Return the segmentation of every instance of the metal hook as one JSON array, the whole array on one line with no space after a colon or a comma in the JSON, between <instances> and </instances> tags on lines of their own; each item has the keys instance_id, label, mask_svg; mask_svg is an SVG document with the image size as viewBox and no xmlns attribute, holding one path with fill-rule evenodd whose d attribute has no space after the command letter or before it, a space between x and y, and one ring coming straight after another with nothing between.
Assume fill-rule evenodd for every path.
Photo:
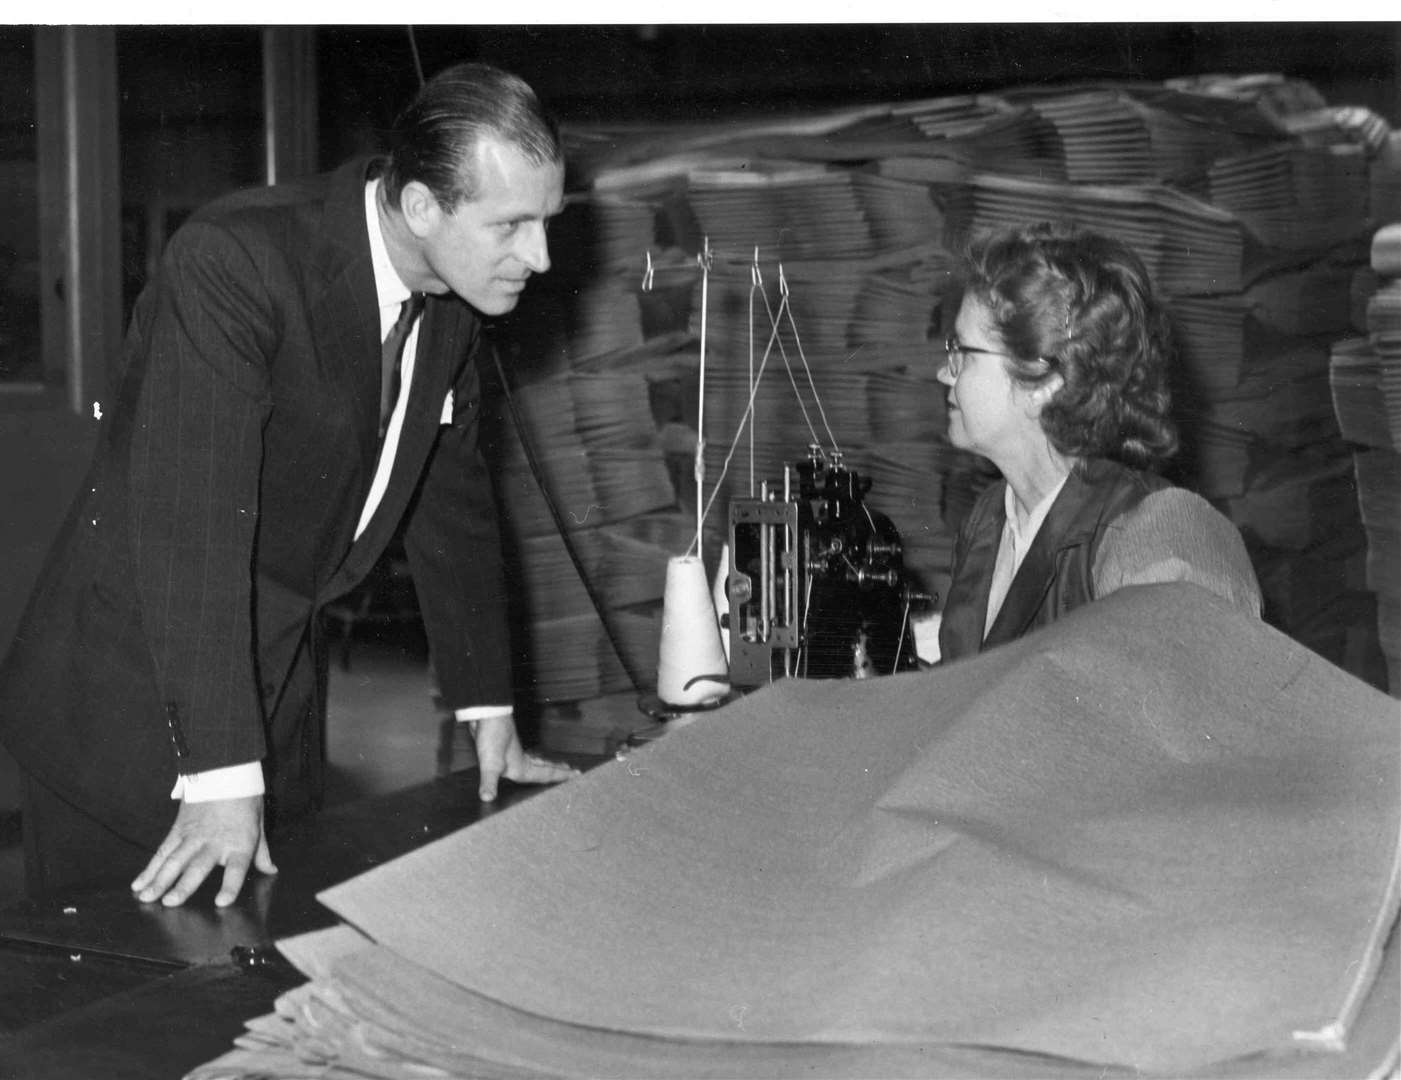
<instances>
[{"instance_id":1,"label":"metal hook","mask_svg":"<svg viewBox=\"0 0 1401 1080\"><path fill-rule=\"evenodd\" d=\"M754 249L753 263L751 269L751 281L752 287L758 288L762 288L763 284L759 261L759 249L757 244Z\"/></svg>"},{"instance_id":2,"label":"metal hook","mask_svg":"<svg viewBox=\"0 0 1401 1080\"><path fill-rule=\"evenodd\" d=\"M780 263L778 268L779 272L779 290L781 298L785 300L789 298L789 291L782 263Z\"/></svg>"},{"instance_id":3,"label":"metal hook","mask_svg":"<svg viewBox=\"0 0 1401 1080\"><path fill-rule=\"evenodd\" d=\"M704 238L703 245L703 251L697 255L697 262L707 274L711 271L713 259L710 247L708 235Z\"/></svg>"},{"instance_id":4,"label":"metal hook","mask_svg":"<svg viewBox=\"0 0 1401 1080\"><path fill-rule=\"evenodd\" d=\"M646 253L646 265L641 287L643 292L649 292L653 290L654 276L654 268L650 248Z\"/></svg>"}]
</instances>

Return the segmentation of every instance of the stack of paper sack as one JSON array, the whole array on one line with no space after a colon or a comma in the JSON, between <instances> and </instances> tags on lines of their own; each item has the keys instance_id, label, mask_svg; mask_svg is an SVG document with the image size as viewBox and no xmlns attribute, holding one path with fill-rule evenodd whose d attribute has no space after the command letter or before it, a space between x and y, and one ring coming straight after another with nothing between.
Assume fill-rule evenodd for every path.
<instances>
[{"instance_id":1,"label":"stack of paper sack","mask_svg":"<svg viewBox=\"0 0 1401 1080\"><path fill-rule=\"evenodd\" d=\"M1397 1062L1397 930L1401 787L1397 702L1190 584L1125 589L1017 642L947 667L871 680L780 682L571 781L320 895L344 925L280 943L310 981L286 994L224 1057L190 1073L191 1080L267 1077L1002 1077L1207 1076L1267 1078L1382 1075Z\"/></svg>"},{"instance_id":2,"label":"stack of paper sack","mask_svg":"<svg viewBox=\"0 0 1401 1080\"><path fill-rule=\"evenodd\" d=\"M906 543L906 565L926 593L946 593L953 535L990 470L949 445L937 371L940 343L956 312L955 255L975 230L1047 219L1110 231L1134 247L1169 300L1179 351L1172 375L1184 450L1171 478L1211 499L1246 535L1272 623L1339 664L1358 652L1351 635L1367 593L1368 546L1354 486L1353 447L1340 431L1328 390L1330 349L1341 338L1365 331L1354 286L1375 229L1401 212L1401 144L1372 113L1326 103L1309 84L1268 74L1000 91L803 113L758 121L587 128L566 132L572 175L579 187L551 235L554 269L530 290L501 336L516 383L565 382L584 373L639 375L589 408L655 424L658 438L646 446L606 447L577 432L578 408L541 411L532 428L571 533L638 515L672 512L694 524L694 447L703 433L707 514L704 553L713 578L732 498L749 496L759 481L781 486L783 464L803 460L811 443L842 449L846 465L873 480L868 504L891 519ZM514 543L536 541L549 526L507 434L506 531ZM554 669L542 695L548 701L627 684L616 662L595 663L596 642L577 643L578 670ZM604 607L641 620L656 614L602 588ZM706 431L697 433L701 338L706 357ZM656 660L644 641L631 666L651 679ZM597 619L581 611L567 633L598 633ZM637 490L619 490L609 477L636 467ZM526 624L548 623L558 613L525 609ZM767 357L750 415L750 375ZM542 636L566 632L557 621Z\"/></svg>"},{"instance_id":3,"label":"stack of paper sack","mask_svg":"<svg viewBox=\"0 0 1401 1080\"><path fill-rule=\"evenodd\" d=\"M1358 446L1354 458L1358 499L1368 543L1366 585L1376 594L1380 643L1387 662L1391 693L1401 697L1401 222L1380 228L1372 241L1371 266L1376 282L1366 305L1367 337L1350 337L1335 343L1331 364L1332 397L1343 435Z\"/></svg>"}]
</instances>

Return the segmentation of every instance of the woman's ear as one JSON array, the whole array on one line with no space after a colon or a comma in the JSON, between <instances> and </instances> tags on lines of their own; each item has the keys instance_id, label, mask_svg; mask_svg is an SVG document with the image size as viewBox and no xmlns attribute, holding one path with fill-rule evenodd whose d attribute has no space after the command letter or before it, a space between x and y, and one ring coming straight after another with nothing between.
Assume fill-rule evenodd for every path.
<instances>
[{"instance_id":1,"label":"woman's ear","mask_svg":"<svg viewBox=\"0 0 1401 1080\"><path fill-rule=\"evenodd\" d=\"M1027 415L1031 418L1036 419L1047 405L1064 386L1064 378L1060 373L1056 372L1027 392L1026 399Z\"/></svg>"}]
</instances>

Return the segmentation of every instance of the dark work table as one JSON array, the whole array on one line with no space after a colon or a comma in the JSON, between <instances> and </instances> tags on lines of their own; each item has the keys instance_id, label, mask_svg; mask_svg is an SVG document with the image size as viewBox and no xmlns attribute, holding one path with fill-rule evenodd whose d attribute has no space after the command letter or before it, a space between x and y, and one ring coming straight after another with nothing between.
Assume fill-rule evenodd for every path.
<instances>
[{"instance_id":1,"label":"dark work table","mask_svg":"<svg viewBox=\"0 0 1401 1080\"><path fill-rule=\"evenodd\" d=\"M278 995L306 980L272 948L276 940L335 924L337 918L314 898L319 891L527 799L540 789L503 782L495 804L478 801L476 770L465 770L402 791L341 804L298 826L273 845L277 876L251 875L238 901L222 911L213 906L216 884L208 883L179 909L137 903L124 881L83 890L47 903L24 902L0 913L0 1080L179 1080L186 1072L228 1052L248 1020L271 1013ZM1202 1075L1249 1080L1367 1075L1394 1050L1401 999L1401 950L1393 927L1377 982L1350 1036L1348 1056L1302 1055L1295 1059L1242 1059ZM585 769L600 759L569 759Z\"/></svg>"},{"instance_id":2,"label":"dark work table","mask_svg":"<svg viewBox=\"0 0 1401 1080\"><path fill-rule=\"evenodd\" d=\"M150 1080L179 1076L228 1050L248 1019L270 1012L278 994L305 980L273 947L276 940L335 924L337 918L314 898L318 892L528 798L539 789L502 782L496 803L480 803L474 769L449 774L420 786L339 805L299 824L272 844L278 875L251 873L237 902L223 910L214 907L215 877L178 909L136 902L125 880L86 888L43 902L25 901L0 913L0 1080Z\"/></svg>"}]
</instances>

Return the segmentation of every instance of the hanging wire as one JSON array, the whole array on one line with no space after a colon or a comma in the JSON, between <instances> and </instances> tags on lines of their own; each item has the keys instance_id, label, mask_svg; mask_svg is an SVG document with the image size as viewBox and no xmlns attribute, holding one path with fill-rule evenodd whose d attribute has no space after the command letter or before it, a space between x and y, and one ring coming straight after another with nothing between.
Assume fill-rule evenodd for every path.
<instances>
[{"instance_id":1,"label":"hanging wire","mask_svg":"<svg viewBox=\"0 0 1401 1080\"><path fill-rule=\"evenodd\" d=\"M720 493L741 439L748 424L750 444L750 490L753 497L754 417L757 393L775 346L783 360L798 406L809 432L812 443L820 448L821 442L806 405L782 338L781 330L785 321L792 334L797 354L834 455L839 454L840 449L829 423L808 361L802 346L792 311L790 292L781 263L779 267L780 303L775 312L763 287L756 246L751 272L750 305L750 371L748 399L724 458L719 476L702 506L703 465L701 459L703 440L697 440L697 532L686 554L699 553L702 524ZM757 373L753 368L753 302L756 291L763 299L764 311L769 321L770 332ZM702 289L701 378L701 407L703 411L706 338L706 298L711 254L707 237L704 254L697 259L707 270ZM870 509L863 504L862 508L874 529Z\"/></svg>"},{"instance_id":2,"label":"hanging wire","mask_svg":"<svg viewBox=\"0 0 1401 1080\"><path fill-rule=\"evenodd\" d=\"M812 606L811 599L815 575L808 574L806 581L802 609L803 614L796 666L800 677L807 677L808 666L810 655L805 648L810 640L809 629L809 622L812 612Z\"/></svg>"},{"instance_id":3,"label":"hanging wire","mask_svg":"<svg viewBox=\"0 0 1401 1080\"><path fill-rule=\"evenodd\" d=\"M767 295L764 293L765 306L794 394L805 424L808 429L811 443L820 446L821 440L812 421L792 369L792 365L779 333L782 318L786 315L789 326L792 330L799 357L805 370L825 426L826 418L815 389L806 357L803 352L791 311L790 296L785 277L780 263L780 306L776 314L769 305ZM833 450L837 451L836 441L828 427L828 435L832 440Z\"/></svg>"},{"instance_id":4,"label":"hanging wire","mask_svg":"<svg viewBox=\"0 0 1401 1080\"><path fill-rule=\"evenodd\" d=\"M774 318L765 298L765 309L770 312L771 333L756 376L751 385L746 407L732 438L717 481L705 505L704 515L708 515L722 488L746 425L752 423L757 391L775 344L781 346L778 323ZM688 547L688 556L692 549Z\"/></svg>"},{"instance_id":5,"label":"hanging wire","mask_svg":"<svg viewBox=\"0 0 1401 1080\"><path fill-rule=\"evenodd\" d=\"M424 85L426 81L416 38L414 27L410 25L405 27L417 77L420 88Z\"/></svg>"},{"instance_id":6,"label":"hanging wire","mask_svg":"<svg viewBox=\"0 0 1401 1080\"><path fill-rule=\"evenodd\" d=\"M754 294L756 290L762 291L762 278L759 262L759 249L756 244L751 269L751 286L748 298L748 384L751 409L754 399L755 383L754 360ZM755 497L755 423L749 422L749 461L748 492L751 499Z\"/></svg>"},{"instance_id":7,"label":"hanging wire","mask_svg":"<svg viewBox=\"0 0 1401 1080\"><path fill-rule=\"evenodd\" d=\"M911 609L912 599L909 589L906 588L902 611L902 615L896 650L891 667L890 673L894 675L899 669L899 664L905 646L906 634L909 627L909 617Z\"/></svg>"},{"instance_id":8,"label":"hanging wire","mask_svg":"<svg viewBox=\"0 0 1401 1080\"><path fill-rule=\"evenodd\" d=\"M793 317L791 305L786 305L788 324L810 388L815 406L822 420L823 426L831 443L834 454L841 452L827 419L820 395L818 394L811 370L801 344L801 340ZM781 264L779 264L780 293L786 299L788 292L788 284Z\"/></svg>"},{"instance_id":9,"label":"hanging wire","mask_svg":"<svg viewBox=\"0 0 1401 1080\"><path fill-rule=\"evenodd\" d=\"M788 304L787 309L787 318L789 318L789 328L793 333L793 344L803 363L803 373L807 375L807 386L813 393L813 402L817 409L817 415L822 417L822 428L827 432L827 436L832 442L832 452L838 455L841 450L836 443L836 436L832 432L832 426L827 421L827 409L822 408L822 397L817 391L817 382L813 382L813 369L807 362L807 354L803 352L803 341L797 332L797 324L793 320L793 304ZM783 273L783 263L779 263L779 289L787 297L787 280Z\"/></svg>"},{"instance_id":10,"label":"hanging wire","mask_svg":"<svg viewBox=\"0 0 1401 1080\"><path fill-rule=\"evenodd\" d=\"M699 369L697 433L694 469L696 492L696 532L693 544L697 558L703 559L703 527L707 509L704 503L704 485L705 473L704 454L705 440L704 435L708 297L709 279L712 266L712 256L708 236L705 236L702 253L696 257L702 269L701 321Z\"/></svg>"}]
</instances>

